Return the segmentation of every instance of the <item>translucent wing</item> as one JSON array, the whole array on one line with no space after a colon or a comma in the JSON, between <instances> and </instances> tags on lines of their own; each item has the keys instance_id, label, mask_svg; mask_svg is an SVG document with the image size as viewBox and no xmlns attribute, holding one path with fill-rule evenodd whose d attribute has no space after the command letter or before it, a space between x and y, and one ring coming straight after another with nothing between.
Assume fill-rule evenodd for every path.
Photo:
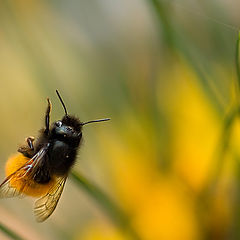
<instances>
[{"instance_id":1,"label":"translucent wing","mask_svg":"<svg viewBox=\"0 0 240 240\"><path fill-rule=\"evenodd\" d=\"M55 185L51 188L47 194L39 199L35 202L35 206L34 211L36 219L38 222L42 222L46 220L53 212L55 209L63 191L67 176L62 176L64 177L59 177Z\"/></svg>"},{"instance_id":2,"label":"translucent wing","mask_svg":"<svg viewBox=\"0 0 240 240\"><path fill-rule=\"evenodd\" d=\"M0 198L9 198L19 196L21 196L21 194L16 188L12 187L9 183L9 180L8 182L4 182L1 184L0 191Z\"/></svg>"},{"instance_id":3,"label":"translucent wing","mask_svg":"<svg viewBox=\"0 0 240 240\"><path fill-rule=\"evenodd\" d=\"M34 176L35 170L39 165L41 161L45 155L48 149L49 145L48 143L47 145L43 147L28 161L21 167L5 179L0 186L0 198L8 198L17 196L21 196L24 189L27 184L28 180L26 180ZM14 187L14 183L15 183L20 180L21 180L21 189L17 189Z\"/></svg>"}]
</instances>

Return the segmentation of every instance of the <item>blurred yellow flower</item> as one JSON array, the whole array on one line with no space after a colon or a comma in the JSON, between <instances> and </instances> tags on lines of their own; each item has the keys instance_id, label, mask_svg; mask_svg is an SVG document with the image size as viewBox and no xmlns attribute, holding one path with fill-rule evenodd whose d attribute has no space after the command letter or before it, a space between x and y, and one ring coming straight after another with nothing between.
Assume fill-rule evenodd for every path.
<instances>
[{"instance_id":1,"label":"blurred yellow flower","mask_svg":"<svg viewBox=\"0 0 240 240\"><path fill-rule=\"evenodd\" d=\"M128 240L128 238L127 237L123 237L123 235L119 232L112 226L107 224L108 223L92 222L94 223L89 223L86 229L74 239L77 240Z\"/></svg>"}]
</instances>

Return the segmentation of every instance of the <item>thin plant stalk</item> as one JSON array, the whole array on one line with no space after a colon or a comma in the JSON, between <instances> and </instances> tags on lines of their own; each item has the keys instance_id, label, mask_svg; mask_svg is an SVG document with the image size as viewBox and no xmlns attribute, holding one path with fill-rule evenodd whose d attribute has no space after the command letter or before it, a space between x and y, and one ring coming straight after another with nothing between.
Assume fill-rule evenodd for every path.
<instances>
[{"instance_id":1,"label":"thin plant stalk","mask_svg":"<svg viewBox=\"0 0 240 240\"><path fill-rule=\"evenodd\" d=\"M173 25L170 20L170 11L167 11L166 7L170 4L168 1L152 0L148 0L149 4L153 6L152 7L156 14L158 27L161 27L162 32L166 43L169 48L177 53L179 52L183 58L192 68L195 72L198 77L200 85L204 91L207 97L213 105L216 111L220 116L223 112L223 107L220 102L220 101L214 92L205 73L202 69L198 62L189 50L190 43L186 40L188 39L183 39L182 35Z\"/></svg>"},{"instance_id":2,"label":"thin plant stalk","mask_svg":"<svg viewBox=\"0 0 240 240\"><path fill-rule=\"evenodd\" d=\"M228 145L230 140L232 129L233 124L235 120L239 117L240 109L240 66L239 53L240 37L240 33L239 33L237 38L236 45L236 55L235 62L236 68L237 80L235 85L237 89L237 101L227 115L224 122L223 121L223 126L222 135L220 139L220 149L218 157L217 167L217 171L214 178L216 178L219 173L220 169L221 168L225 153L228 148ZM213 178L213 182L215 181Z\"/></svg>"},{"instance_id":3,"label":"thin plant stalk","mask_svg":"<svg viewBox=\"0 0 240 240\"><path fill-rule=\"evenodd\" d=\"M236 83L237 87L237 103L239 108L240 104L240 65L239 52L240 48L239 50L240 46L240 33L239 31L238 36L236 43L236 53L235 57L236 55L235 61L236 67L237 81L237 85Z\"/></svg>"},{"instance_id":4,"label":"thin plant stalk","mask_svg":"<svg viewBox=\"0 0 240 240\"><path fill-rule=\"evenodd\" d=\"M78 173L74 171L71 174L71 178L75 181L78 186L86 192L92 198L96 201L104 212L112 221L112 222L124 232L126 232L131 239L135 240L139 240L141 239L132 227L129 221L128 217L122 209L105 193L98 187L92 183L86 178Z\"/></svg>"},{"instance_id":5,"label":"thin plant stalk","mask_svg":"<svg viewBox=\"0 0 240 240\"><path fill-rule=\"evenodd\" d=\"M205 207L200 209L201 211L199 212L207 212L206 206L208 206L208 208L211 208L213 203L214 195L218 181L218 177L220 174L222 170L224 162L224 158L226 153L227 152L230 140L231 139L232 127L235 121L239 116L240 110L240 75L239 54L240 36L239 34L236 43L236 55L235 62L236 66L237 80L235 85L237 89L237 100L232 107L226 116L224 121L223 122L222 132L219 140L219 144L217 149L216 150L217 157L216 158L217 161L215 166L214 171L209 177L207 186L204 190L200 195L198 199L199 203L202 203L198 205L203 207ZM236 232L236 229L232 229L232 230ZM234 222L234 227L236 227L235 224Z\"/></svg>"},{"instance_id":6,"label":"thin plant stalk","mask_svg":"<svg viewBox=\"0 0 240 240\"><path fill-rule=\"evenodd\" d=\"M240 37L240 33L239 31L237 40L236 45L236 69L237 75L238 87L240 90L240 64L239 53Z\"/></svg>"},{"instance_id":7,"label":"thin plant stalk","mask_svg":"<svg viewBox=\"0 0 240 240\"><path fill-rule=\"evenodd\" d=\"M237 89L237 101L227 115L223 123L223 127L222 134L220 140L220 148L217 152L219 153L217 159L217 164L216 168L215 173L212 180L212 185L214 185L223 165L223 161L225 154L226 150L228 149L228 145L230 140L232 129L233 124L235 120L239 117L240 109L240 64L239 53L240 37L240 33L238 33L238 35L236 43L236 55L235 62L236 68L237 80L235 85Z\"/></svg>"},{"instance_id":8,"label":"thin plant stalk","mask_svg":"<svg viewBox=\"0 0 240 240\"><path fill-rule=\"evenodd\" d=\"M10 239L17 240L22 240L24 239L17 234L5 226L1 223L0 224L0 230L7 235Z\"/></svg>"}]
</instances>

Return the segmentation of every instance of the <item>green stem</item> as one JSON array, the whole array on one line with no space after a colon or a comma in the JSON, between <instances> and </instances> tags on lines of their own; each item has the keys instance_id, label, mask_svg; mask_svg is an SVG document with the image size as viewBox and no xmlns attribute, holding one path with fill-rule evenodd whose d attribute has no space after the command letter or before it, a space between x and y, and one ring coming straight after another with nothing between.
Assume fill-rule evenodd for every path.
<instances>
[{"instance_id":1,"label":"green stem","mask_svg":"<svg viewBox=\"0 0 240 240\"><path fill-rule=\"evenodd\" d=\"M209 180L209 185L212 190L215 189L217 182L218 177L220 174L221 173L224 162L224 158L226 153L228 149L229 143L231 138L232 128L234 122L239 114L239 108L235 107L232 108L232 109L227 115L224 121L222 131L220 138L218 148L217 146L216 153L217 157L216 158L217 160L216 165L214 169L214 171Z\"/></svg>"},{"instance_id":2,"label":"green stem","mask_svg":"<svg viewBox=\"0 0 240 240\"><path fill-rule=\"evenodd\" d=\"M225 155L226 151L228 150L228 146L230 141L232 131L232 127L234 122L237 118L239 116L240 110L239 102L240 98L240 83L239 52L240 39L240 35L239 33L236 43L236 57L235 61L236 65L237 79L236 86L238 91L237 92L237 98L238 100L231 109L226 116L223 122L222 132L219 141L219 145L217 146L216 153L216 157L217 161L215 166L214 171L209 177L208 182L208 187L203 191L203 195L206 199L209 195L215 188L218 181L218 176L220 175L224 162L223 162Z\"/></svg>"},{"instance_id":3,"label":"green stem","mask_svg":"<svg viewBox=\"0 0 240 240\"><path fill-rule=\"evenodd\" d=\"M176 45L175 38L173 32L172 26L169 20L167 10L167 4L169 7L169 3L165 3L165 4L159 2L159 0L150 0L151 5L152 5L155 10L156 14L156 16L158 19L158 23L161 23L162 32L164 36L166 43L169 47L174 49Z\"/></svg>"},{"instance_id":4,"label":"green stem","mask_svg":"<svg viewBox=\"0 0 240 240\"><path fill-rule=\"evenodd\" d=\"M0 230L3 232L12 239L15 240L23 240L23 238L22 238L16 234L16 233L9 229L1 223L0 226Z\"/></svg>"},{"instance_id":5,"label":"green stem","mask_svg":"<svg viewBox=\"0 0 240 240\"><path fill-rule=\"evenodd\" d=\"M139 240L141 239L138 235L134 230L131 225L128 217L118 205L105 193L98 187L89 181L84 177L78 173L73 171L70 175L72 179L76 182L79 187L89 194L101 207L104 211L117 227L118 227L129 234L130 238L134 240Z\"/></svg>"},{"instance_id":6,"label":"green stem","mask_svg":"<svg viewBox=\"0 0 240 240\"><path fill-rule=\"evenodd\" d=\"M240 68L239 57L239 53L240 37L240 32L239 32L236 44L236 60L235 58L236 62L236 69L237 75L238 89L240 89Z\"/></svg>"},{"instance_id":7,"label":"green stem","mask_svg":"<svg viewBox=\"0 0 240 240\"><path fill-rule=\"evenodd\" d=\"M155 12L158 21L157 22L158 26L161 27L162 32L167 44L174 53L174 50L177 54L179 52L184 59L194 70L198 77L200 85L204 91L207 97L214 106L217 113L221 115L223 112L223 107L220 102L217 96L209 83L209 80L206 75L202 67L199 63L195 58L189 49L190 45L186 38L182 37L183 36L183 32L176 29L176 27L171 22L170 16L171 12L167 9L170 7L170 3L168 1L152 0L148 0L149 4L151 4L153 9Z\"/></svg>"},{"instance_id":8,"label":"green stem","mask_svg":"<svg viewBox=\"0 0 240 240\"><path fill-rule=\"evenodd\" d=\"M234 122L239 115L240 111L240 105L239 107L240 101L240 74L239 55L240 35L239 33L236 43L236 57L235 62L236 66L237 78L237 84L236 82L237 90L237 98L238 100L234 105L232 109L227 115L224 122L223 123L223 127L222 134L220 140L220 149L218 149L217 165L215 169L214 176L212 177L212 181L213 187L217 181L217 177L220 173L222 168L223 162L224 157L227 150L231 135L232 130L232 126Z\"/></svg>"},{"instance_id":9,"label":"green stem","mask_svg":"<svg viewBox=\"0 0 240 240\"><path fill-rule=\"evenodd\" d=\"M224 158L228 148L231 137L232 129L234 122L239 116L240 110L239 105L240 101L240 78L239 51L240 39L240 35L238 35L238 38L236 42L236 60L235 58L237 77L237 81L236 85L237 89L237 97L238 101L236 102L229 113L227 114L223 124L222 132L219 140L219 144L216 150L217 158L216 156L217 161L215 166L214 171L209 177L207 186L200 195L198 199L198 206L202 206L200 213L201 212L207 212L212 207L214 196L214 192L216 188L218 181L219 176L222 170L224 163Z\"/></svg>"}]
</instances>

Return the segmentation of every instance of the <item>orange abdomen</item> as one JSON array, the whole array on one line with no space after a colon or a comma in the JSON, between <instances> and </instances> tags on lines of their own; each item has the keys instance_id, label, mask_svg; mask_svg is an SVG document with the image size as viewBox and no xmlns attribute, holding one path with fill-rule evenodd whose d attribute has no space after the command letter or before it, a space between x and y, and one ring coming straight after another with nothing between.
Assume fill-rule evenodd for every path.
<instances>
[{"instance_id":1,"label":"orange abdomen","mask_svg":"<svg viewBox=\"0 0 240 240\"><path fill-rule=\"evenodd\" d=\"M56 181L53 177L48 183L44 184L40 184L34 181L34 179L26 174L27 175L22 178L15 178L13 177L10 181L10 185L15 188L19 191L27 195L35 197L39 197L44 195L48 192L50 188L54 186L56 182ZM17 153L9 158L6 163L5 170L6 176L8 176L15 172L20 168L28 161L29 161L29 158L25 157L22 153Z\"/></svg>"}]
</instances>

